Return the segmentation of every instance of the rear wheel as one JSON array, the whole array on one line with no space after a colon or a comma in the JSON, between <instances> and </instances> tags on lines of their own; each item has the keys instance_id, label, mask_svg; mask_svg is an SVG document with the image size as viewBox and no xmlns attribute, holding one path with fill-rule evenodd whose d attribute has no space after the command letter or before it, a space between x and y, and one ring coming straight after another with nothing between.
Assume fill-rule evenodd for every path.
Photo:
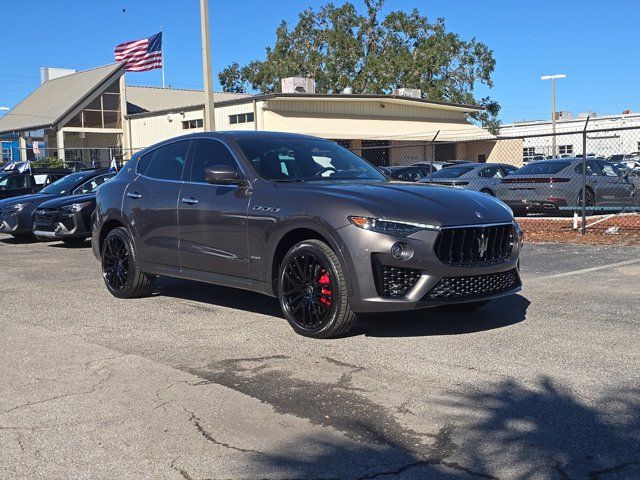
<instances>
[{"instance_id":1,"label":"rear wheel","mask_svg":"<svg viewBox=\"0 0 640 480\"><path fill-rule=\"evenodd\" d=\"M280 265L279 274L279 300L283 313L294 330L301 335L317 338L332 338L342 335L352 328L357 319L349 304L344 270L338 257L327 244L319 240L306 240L295 245L288 251Z\"/></svg>"},{"instance_id":2,"label":"rear wheel","mask_svg":"<svg viewBox=\"0 0 640 480\"><path fill-rule=\"evenodd\" d=\"M593 191L589 188L587 188L586 191L585 199L585 203L586 207L591 207L595 206L595 195ZM582 207L583 202L582 197L583 196L582 191L582 189L578 195L577 204L578 202L578 209L581 209Z\"/></svg>"},{"instance_id":3,"label":"rear wheel","mask_svg":"<svg viewBox=\"0 0 640 480\"><path fill-rule=\"evenodd\" d=\"M111 294L119 298L133 298L146 296L150 294L153 288L155 277L139 270L132 243L126 230L120 227L112 230L107 234L102 247L102 269L104 282Z\"/></svg>"}]
</instances>

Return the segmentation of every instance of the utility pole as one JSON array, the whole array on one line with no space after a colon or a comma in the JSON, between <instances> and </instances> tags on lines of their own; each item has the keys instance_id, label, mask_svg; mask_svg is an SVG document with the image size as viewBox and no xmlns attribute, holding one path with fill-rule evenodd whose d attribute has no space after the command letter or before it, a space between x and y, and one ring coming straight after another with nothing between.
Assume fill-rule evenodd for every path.
<instances>
[{"instance_id":1,"label":"utility pole","mask_svg":"<svg viewBox=\"0 0 640 480\"><path fill-rule=\"evenodd\" d=\"M204 131L215 131L214 104L212 86L210 47L209 19L208 6L208 0L200 0L202 44L202 55L204 90L205 95L204 110Z\"/></svg>"},{"instance_id":2,"label":"utility pole","mask_svg":"<svg viewBox=\"0 0 640 480\"><path fill-rule=\"evenodd\" d=\"M551 80L551 97L552 119L552 158L557 158L556 141L556 118L555 95L555 80L558 79L566 78L566 74L557 74L555 75L546 75L541 77L541 80Z\"/></svg>"}]
</instances>

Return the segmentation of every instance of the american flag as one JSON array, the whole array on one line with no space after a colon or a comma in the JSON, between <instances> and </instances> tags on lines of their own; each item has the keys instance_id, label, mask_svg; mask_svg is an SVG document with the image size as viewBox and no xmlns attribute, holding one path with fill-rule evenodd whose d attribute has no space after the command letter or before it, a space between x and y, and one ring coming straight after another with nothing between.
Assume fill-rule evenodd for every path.
<instances>
[{"instance_id":1,"label":"american flag","mask_svg":"<svg viewBox=\"0 0 640 480\"><path fill-rule=\"evenodd\" d=\"M162 31L145 39L138 40L123 43L115 47L115 62L126 62L125 71L145 71L162 68Z\"/></svg>"}]
</instances>

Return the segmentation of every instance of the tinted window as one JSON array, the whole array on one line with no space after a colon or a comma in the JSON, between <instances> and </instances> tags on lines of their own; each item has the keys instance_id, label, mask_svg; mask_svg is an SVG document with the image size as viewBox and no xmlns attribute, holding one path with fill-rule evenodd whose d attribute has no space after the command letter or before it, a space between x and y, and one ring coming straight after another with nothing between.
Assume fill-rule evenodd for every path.
<instances>
[{"instance_id":1,"label":"tinted window","mask_svg":"<svg viewBox=\"0 0 640 480\"><path fill-rule=\"evenodd\" d=\"M593 160L590 160L586 162L586 175L589 176L595 176L600 175L600 172L596 164ZM579 163L575 168L575 172L581 175L582 175L583 168L582 163Z\"/></svg>"},{"instance_id":2,"label":"tinted window","mask_svg":"<svg viewBox=\"0 0 640 480\"><path fill-rule=\"evenodd\" d=\"M540 161L539 162L531 163L525 166L518 171L518 175L531 175L550 174L554 174L559 172L570 165L570 162L558 161L552 161L548 162Z\"/></svg>"},{"instance_id":3,"label":"tinted window","mask_svg":"<svg viewBox=\"0 0 640 480\"><path fill-rule=\"evenodd\" d=\"M231 166L238 169L237 163L228 148L222 143L216 140L211 140L201 139L196 141L195 146L195 150L192 163L190 179L193 182L197 182L206 183L205 178L205 169L210 166L221 165Z\"/></svg>"},{"instance_id":4,"label":"tinted window","mask_svg":"<svg viewBox=\"0 0 640 480\"><path fill-rule=\"evenodd\" d=\"M52 183L40 191L41 193L50 194L66 194L75 188L84 181L96 174L90 171L91 172L79 172L70 174L57 181Z\"/></svg>"},{"instance_id":5,"label":"tinted window","mask_svg":"<svg viewBox=\"0 0 640 480\"><path fill-rule=\"evenodd\" d=\"M607 162L599 161L598 164L600 166L602 173L606 176L613 177L622 176L618 172L614 166Z\"/></svg>"},{"instance_id":6,"label":"tinted window","mask_svg":"<svg viewBox=\"0 0 640 480\"><path fill-rule=\"evenodd\" d=\"M182 141L169 144L165 146L161 147L156 150L155 154L144 171L145 175L155 179L181 181L183 169L190 141Z\"/></svg>"},{"instance_id":7,"label":"tinted window","mask_svg":"<svg viewBox=\"0 0 640 480\"><path fill-rule=\"evenodd\" d=\"M514 166L505 165L501 167L505 175L509 175L519 169L518 168Z\"/></svg>"},{"instance_id":8,"label":"tinted window","mask_svg":"<svg viewBox=\"0 0 640 480\"><path fill-rule=\"evenodd\" d=\"M485 178L502 178L503 174L501 169L499 167L495 166L496 167L488 167L483 169L479 172L479 176Z\"/></svg>"},{"instance_id":9,"label":"tinted window","mask_svg":"<svg viewBox=\"0 0 640 480\"><path fill-rule=\"evenodd\" d=\"M155 153L155 151L153 151L141 156L138 161L137 168L137 172L141 174L144 174L150 163Z\"/></svg>"},{"instance_id":10,"label":"tinted window","mask_svg":"<svg viewBox=\"0 0 640 480\"><path fill-rule=\"evenodd\" d=\"M0 178L0 190L9 190L16 189L27 188L28 184L26 175L7 175Z\"/></svg>"},{"instance_id":11,"label":"tinted window","mask_svg":"<svg viewBox=\"0 0 640 480\"><path fill-rule=\"evenodd\" d=\"M75 189L73 193L76 194L90 193L103 183L115 176L115 172L114 174L101 175L94 178L84 183L80 186Z\"/></svg>"},{"instance_id":12,"label":"tinted window","mask_svg":"<svg viewBox=\"0 0 640 480\"><path fill-rule=\"evenodd\" d=\"M457 178L473 170L476 167L470 166L454 166L445 168L433 173L433 178Z\"/></svg>"},{"instance_id":13,"label":"tinted window","mask_svg":"<svg viewBox=\"0 0 640 480\"><path fill-rule=\"evenodd\" d=\"M320 139L302 138L270 137L272 138L248 138L237 140L238 144L261 177L283 181L292 180L340 180L349 179L376 180L380 181L386 178L365 161L348 150L332 142Z\"/></svg>"}]
</instances>

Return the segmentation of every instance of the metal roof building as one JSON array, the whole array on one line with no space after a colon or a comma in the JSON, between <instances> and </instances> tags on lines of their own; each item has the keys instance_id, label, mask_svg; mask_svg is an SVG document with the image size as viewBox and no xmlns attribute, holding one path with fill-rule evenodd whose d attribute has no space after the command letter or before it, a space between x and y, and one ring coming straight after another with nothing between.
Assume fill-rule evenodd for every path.
<instances>
[{"instance_id":1,"label":"metal roof building","mask_svg":"<svg viewBox=\"0 0 640 480\"><path fill-rule=\"evenodd\" d=\"M0 119L0 136L19 133L21 143L21 157L28 157L35 138L42 139L44 146L37 148L46 156L56 156L67 161L108 162L114 156L128 157L134 152L162 140L183 134L203 130L203 91L125 85L124 64L116 63L46 81L8 113ZM340 141L351 148L396 146L411 142L429 142L437 136L437 142L450 142L456 139L492 140L492 135L468 121L468 115L481 109L477 106L434 101L397 95L319 94L311 93L279 93L255 96L229 93L215 93L215 122L217 130L270 130L309 134ZM389 163L426 160L425 154L413 154L417 158L393 158L404 155L400 149L394 149L383 162Z\"/></svg>"}]
</instances>

